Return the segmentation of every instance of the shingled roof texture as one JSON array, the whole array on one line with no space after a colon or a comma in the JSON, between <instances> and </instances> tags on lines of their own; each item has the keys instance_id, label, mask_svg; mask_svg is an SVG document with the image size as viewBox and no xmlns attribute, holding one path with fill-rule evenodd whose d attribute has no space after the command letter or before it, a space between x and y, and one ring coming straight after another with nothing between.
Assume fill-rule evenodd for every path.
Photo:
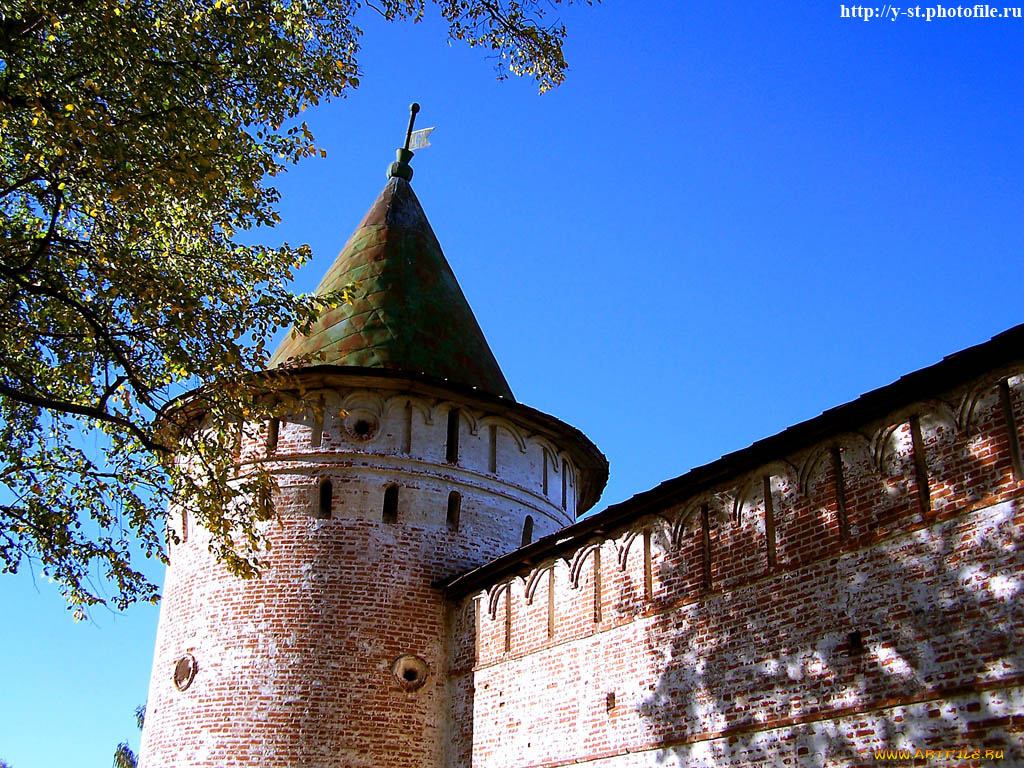
<instances>
[{"instance_id":1,"label":"shingled roof texture","mask_svg":"<svg viewBox=\"0 0 1024 768\"><path fill-rule=\"evenodd\" d=\"M513 400L513 395L408 181L392 176L317 288L317 293L324 293L358 281L355 301L323 313L307 337L293 331L279 346L269 364L273 367L299 355L311 354L310 365L330 364L411 372L446 379Z\"/></svg>"}]
</instances>

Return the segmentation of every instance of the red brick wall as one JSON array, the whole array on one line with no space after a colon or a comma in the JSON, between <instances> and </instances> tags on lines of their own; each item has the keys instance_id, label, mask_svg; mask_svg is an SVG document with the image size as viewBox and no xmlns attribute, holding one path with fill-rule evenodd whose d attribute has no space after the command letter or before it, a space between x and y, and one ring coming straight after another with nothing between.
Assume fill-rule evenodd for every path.
<instances>
[{"instance_id":1,"label":"red brick wall","mask_svg":"<svg viewBox=\"0 0 1024 768\"><path fill-rule=\"evenodd\" d=\"M443 613L441 595L429 585L439 575L437 562L476 545L461 536L399 523L384 528L379 522L358 519L318 520L290 517L271 532L273 563L260 580L241 581L214 565L203 550L176 551L177 561L168 573L147 716L144 755L147 766L378 766L380 755L393 755L391 765L411 768L434 763L440 707L441 646ZM408 694L392 678L389 667L400 654L422 655L432 672L425 687ZM175 658L188 651L196 657L199 671L190 689L177 691L170 680Z\"/></svg>"},{"instance_id":2,"label":"red brick wall","mask_svg":"<svg viewBox=\"0 0 1024 768\"><path fill-rule=\"evenodd\" d=\"M581 762L594 767L725 765L879 765L874 749L909 749L930 765L1024 764L1024 514L1024 485L1012 470L1007 429L995 382L980 384L906 409L723 484L581 545L564 559L540 563L450 608L457 636L451 655L452 746L445 765L496 768L572 765ZM848 531L841 531L832 447L840 448ZM1016 433L1024 422L1024 377L1010 378ZM711 585L705 585L701 506L708 507ZM767 475L774 521L774 555L764 499ZM984 759L985 749L1003 750L1002 760ZM548 581L553 567L554 597L549 606ZM919 451L915 452L914 423L919 427Z\"/></svg>"},{"instance_id":3,"label":"red brick wall","mask_svg":"<svg viewBox=\"0 0 1024 768\"><path fill-rule=\"evenodd\" d=\"M544 498L540 465L543 448L534 436L511 434L518 426L503 418L497 441L497 471L491 472L487 415L461 402L459 461L445 461L448 402L415 399L411 417L406 406L412 398L359 390L310 394L327 402L323 440L313 445L314 414L287 414L282 417L277 444L269 458L281 491L273 499L278 519L265 525L270 546L262 578L245 582L228 574L207 551L208 535L191 525L187 541L173 547L165 584L141 754L145 768L189 768L247 766L302 768L418 768L443 764L450 742L446 730L448 619L443 593L432 584L519 547L526 514L533 514L537 536L551 532L571 521L571 510L561 508L560 485ZM423 658L429 671L425 686L408 692L390 671L397 658L408 653ZM185 654L193 654L199 669L193 683L182 692L173 684L174 663ZM247 459L267 456L266 429L251 424L240 454ZM333 482L332 518L316 519L320 478ZM383 492L391 484L399 485L398 522L382 521ZM359 440L344 428L353 413L373 423L372 436ZM448 493L453 489L463 495L458 530L447 526ZM171 523L180 531L181 522L172 510Z\"/></svg>"}]
</instances>

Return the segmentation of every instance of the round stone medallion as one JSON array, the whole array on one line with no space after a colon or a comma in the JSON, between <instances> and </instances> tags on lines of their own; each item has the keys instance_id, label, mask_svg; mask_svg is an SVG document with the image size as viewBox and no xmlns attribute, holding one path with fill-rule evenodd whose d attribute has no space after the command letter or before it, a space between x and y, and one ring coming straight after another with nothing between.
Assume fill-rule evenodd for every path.
<instances>
[{"instance_id":1,"label":"round stone medallion","mask_svg":"<svg viewBox=\"0 0 1024 768\"><path fill-rule=\"evenodd\" d=\"M193 681L197 672L197 664L196 660L192 654L186 654L178 659L175 665L173 677L174 683L178 690L183 691L189 687Z\"/></svg>"},{"instance_id":2,"label":"round stone medallion","mask_svg":"<svg viewBox=\"0 0 1024 768\"><path fill-rule=\"evenodd\" d=\"M396 658L391 667L391 672L397 682L404 690L411 691L417 690L425 684L428 674L428 668L426 662L418 656L407 654Z\"/></svg>"},{"instance_id":3,"label":"round stone medallion","mask_svg":"<svg viewBox=\"0 0 1024 768\"><path fill-rule=\"evenodd\" d=\"M380 425L379 419L370 411L359 409L348 412L343 421L343 428L348 437L355 441L366 442L372 439L378 432Z\"/></svg>"}]
</instances>

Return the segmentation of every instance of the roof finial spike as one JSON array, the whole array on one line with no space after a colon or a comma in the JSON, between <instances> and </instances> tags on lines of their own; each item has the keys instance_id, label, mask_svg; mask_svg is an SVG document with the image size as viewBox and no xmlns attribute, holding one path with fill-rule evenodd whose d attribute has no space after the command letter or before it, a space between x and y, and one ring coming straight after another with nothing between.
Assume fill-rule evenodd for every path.
<instances>
[{"instance_id":1,"label":"roof finial spike","mask_svg":"<svg viewBox=\"0 0 1024 768\"><path fill-rule=\"evenodd\" d=\"M388 179L395 177L401 178L410 182L413 175L413 171L409 163L414 154L409 148L413 130L416 115L419 111L420 107L418 103L413 102L410 106L410 117L404 146L396 150L396 161L389 166L387 174Z\"/></svg>"},{"instance_id":2,"label":"roof finial spike","mask_svg":"<svg viewBox=\"0 0 1024 768\"><path fill-rule=\"evenodd\" d=\"M404 149L409 150L410 143L413 131L416 114L420 111L420 107L418 103L414 102L410 104L410 117L405 142Z\"/></svg>"}]
</instances>

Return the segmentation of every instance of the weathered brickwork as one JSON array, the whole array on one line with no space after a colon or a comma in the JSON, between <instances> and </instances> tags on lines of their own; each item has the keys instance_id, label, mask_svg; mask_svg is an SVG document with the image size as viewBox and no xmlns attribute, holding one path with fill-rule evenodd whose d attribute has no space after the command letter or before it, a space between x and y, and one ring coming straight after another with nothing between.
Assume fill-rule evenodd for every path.
<instances>
[{"instance_id":1,"label":"weathered brickwork","mask_svg":"<svg viewBox=\"0 0 1024 768\"><path fill-rule=\"evenodd\" d=\"M238 429L238 472L260 461L276 479L261 579L240 581L215 562L208 534L171 507L171 546L140 756L142 768L614 768L720 766L1024 765L1024 461L1024 325L582 520L605 486L608 463L583 433L515 401L410 187L401 154L388 185L321 284L336 289L355 279L365 288L354 303L325 313L309 337L289 336L273 359L282 364L303 349L337 365L287 365L261 374L282 412ZM201 397L179 401L202 424Z\"/></svg>"},{"instance_id":2,"label":"weathered brickwork","mask_svg":"<svg viewBox=\"0 0 1024 768\"><path fill-rule=\"evenodd\" d=\"M421 515L419 521L428 524L444 523L447 495L453 489L481 495L496 494L475 526L478 534L505 539L508 526L521 531L525 515L530 514L535 520L535 538L553 532L575 519L578 471L569 455L551 440L503 416L490 414L464 402L358 389L342 393L332 390L312 391L306 396L319 407L304 414L284 414L279 421L273 458L282 490L305 487L310 500L304 504L301 491L283 494L281 504L296 504L295 511L313 510L316 481L331 478L337 490L341 515L379 518L382 490L390 483L399 482L407 515ZM247 425L240 453L244 461L267 456L268 423ZM453 461L447 459L449 414L454 412L457 425L457 450ZM561 475L564 470L568 489L562 506ZM465 515L473 515L473 504L464 504ZM364 439L356 429L368 429ZM545 464L549 481L545 491Z\"/></svg>"},{"instance_id":3,"label":"weathered brickwork","mask_svg":"<svg viewBox=\"0 0 1024 768\"><path fill-rule=\"evenodd\" d=\"M241 466L258 458L269 462L280 488L273 501L277 519L264 524L271 547L262 579L243 582L227 573L208 551L209 536L171 511L169 520L181 540L170 552L141 752L145 768L185 768L245 766L331 768L385 765L406 768L440 765L450 740L446 732L447 628L444 593L435 583L520 547L527 525L536 539L572 522L582 483L603 484L603 476L591 477L597 450L572 429L522 406L438 393L395 377L381 379L376 387L345 385L351 378L339 373L319 388L306 386L311 409L303 413L284 413L274 422L246 425L240 440ZM188 653L195 659L195 678L181 691L174 683L175 666ZM425 665L425 677L403 678L402 659ZM388 488L395 489L389 518Z\"/></svg>"},{"instance_id":4,"label":"weathered brickwork","mask_svg":"<svg viewBox=\"0 0 1024 768\"><path fill-rule=\"evenodd\" d=\"M500 768L576 765L600 766L879 765L874 749L981 750L983 756L929 759L927 765L1024 765L1024 508L1024 483L1014 451L1024 423L1024 380L1019 369L990 374L937 398L911 404L692 494L673 497L630 520L579 538L555 557L540 557L462 597L448 611L455 636L450 646L448 694L452 739L445 766ZM1004 750L1001 762L983 758L985 749Z\"/></svg>"},{"instance_id":5,"label":"weathered brickwork","mask_svg":"<svg viewBox=\"0 0 1024 768\"><path fill-rule=\"evenodd\" d=\"M241 582L214 561L206 534L171 508L171 547L140 756L142 768L624 768L740 766L1024 765L1024 460L1024 325L579 521L602 494L608 463L583 433L515 401L408 182L411 152L400 150L386 186L320 286L328 291L359 281L359 296L321 316L308 335L286 338L263 379L281 407L278 417L239 428L239 472L261 461L277 480L262 579ZM302 350L332 364L301 366ZM179 406L197 412L203 399L185 397Z\"/></svg>"}]
</instances>

